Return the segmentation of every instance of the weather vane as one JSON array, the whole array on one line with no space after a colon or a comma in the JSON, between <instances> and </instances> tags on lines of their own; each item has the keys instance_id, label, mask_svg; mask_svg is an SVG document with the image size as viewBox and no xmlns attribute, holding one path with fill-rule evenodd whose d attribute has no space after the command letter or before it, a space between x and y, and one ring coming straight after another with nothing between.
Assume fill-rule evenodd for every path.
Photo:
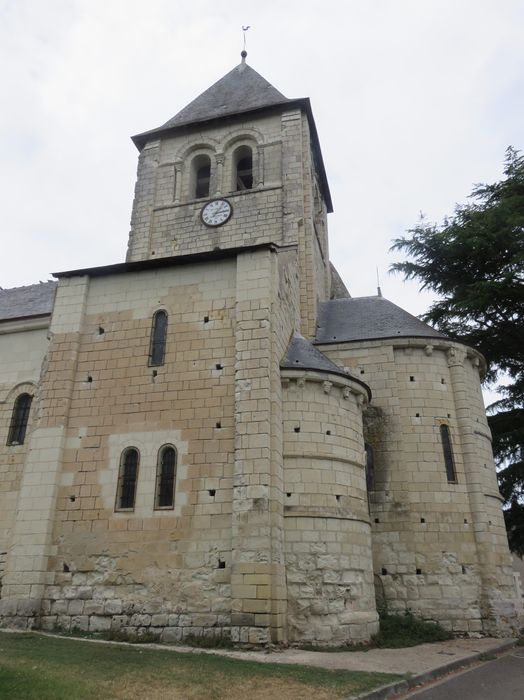
<instances>
[{"instance_id":1,"label":"weather vane","mask_svg":"<svg viewBox=\"0 0 524 700\"><path fill-rule=\"evenodd\" d=\"M244 59L247 55L246 44L246 33L249 29L251 25L246 25L248 26L242 26L243 36L243 50L241 55Z\"/></svg>"}]
</instances>

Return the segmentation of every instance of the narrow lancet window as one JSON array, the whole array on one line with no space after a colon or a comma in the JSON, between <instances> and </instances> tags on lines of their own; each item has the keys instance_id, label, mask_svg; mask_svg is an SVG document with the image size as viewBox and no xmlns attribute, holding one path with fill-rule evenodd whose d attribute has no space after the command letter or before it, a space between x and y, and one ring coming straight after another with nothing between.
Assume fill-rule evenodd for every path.
<instances>
[{"instance_id":1,"label":"narrow lancet window","mask_svg":"<svg viewBox=\"0 0 524 700\"><path fill-rule=\"evenodd\" d=\"M202 154L195 157L192 163L193 194L194 198L201 198L208 197L210 192L211 162L209 155Z\"/></svg>"},{"instance_id":2,"label":"narrow lancet window","mask_svg":"<svg viewBox=\"0 0 524 700\"><path fill-rule=\"evenodd\" d=\"M133 510L135 505L136 489L138 475L139 455L137 448L129 447L124 450L121 456L117 491L116 506L115 510Z\"/></svg>"},{"instance_id":3,"label":"narrow lancet window","mask_svg":"<svg viewBox=\"0 0 524 700\"><path fill-rule=\"evenodd\" d=\"M452 446L449 426L443 423L440 427L440 432L447 478L448 482L456 482L457 480Z\"/></svg>"},{"instance_id":4,"label":"narrow lancet window","mask_svg":"<svg viewBox=\"0 0 524 700\"><path fill-rule=\"evenodd\" d=\"M18 396L15 401L11 418L11 422L8 436L7 445L20 445L24 444L28 424L31 405L33 397L27 393L23 393Z\"/></svg>"},{"instance_id":5,"label":"narrow lancet window","mask_svg":"<svg viewBox=\"0 0 524 700\"><path fill-rule=\"evenodd\" d=\"M371 445L365 442L365 454L366 462L365 466L366 484L368 492L374 489L375 483L375 477L374 456L373 449Z\"/></svg>"},{"instance_id":6,"label":"narrow lancet window","mask_svg":"<svg viewBox=\"0 0 524 700\"><path fill-rule=\"evenodd\" d=\"M149 366L159 366L164 364L166 344L167 324L168 319L167 312L163 310L159 310L154 314L153 318L150 343L149 360Z\"/></svg>"},{"instance_id":7,"label":"narrow lancet window","mask_svg":"<svg viewBox=\"0 0 524 700\"><path fill-rule=\"evenodd\" d=\"M233 162L235 177L234 189L238 191L253 189L253 162L252 151L249 146L241 146L235 150Z\"/></svg>"},{"instance_id":8,"label":"narrow lancet window","mask_svg":"<svg viewBox=\"0 0 524 700\"><path fill-rule=\"evenodd\" d=\"M174 447L170 445L166 445L161 448L158 455L156 485L155 508L173 508L174 504L175 485L176 477L176 451Z\"/></svg>"}]
</instances>

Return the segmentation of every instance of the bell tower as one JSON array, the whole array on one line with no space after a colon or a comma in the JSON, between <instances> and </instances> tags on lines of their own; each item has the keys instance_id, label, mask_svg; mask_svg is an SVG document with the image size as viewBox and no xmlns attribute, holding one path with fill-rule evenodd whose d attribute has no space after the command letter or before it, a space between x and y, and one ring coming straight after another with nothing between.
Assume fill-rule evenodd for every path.
<instances>
[{"instance_id":1,"label":"bell tower","mask_svg":"<svg viewBox=\"0 0 524 700\"><path fill-rule=\"evenodd\" d=\"M288 99L246 63L247 53L242 51L242 62L162 126L132 137L140 153L127 256L127 261L177 257L220 250L250 248L264 244L296 247L300 280L300 304L303 335L314 337L317 302L329 298L330 278L326 216L333 208L309 98Z\"/></svg>"}]
</instances>

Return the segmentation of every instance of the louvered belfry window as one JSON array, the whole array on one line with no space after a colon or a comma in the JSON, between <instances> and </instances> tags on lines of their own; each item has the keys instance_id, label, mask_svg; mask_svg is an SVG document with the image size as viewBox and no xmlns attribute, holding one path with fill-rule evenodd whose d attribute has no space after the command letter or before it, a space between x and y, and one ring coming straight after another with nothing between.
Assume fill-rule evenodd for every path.
<instances>
[{"instance_id":1,"label":"louvered belfry window","mask_svg":"<svg viewBox=\"0 0 524 700\"><path fill-rule=\"evenodd\" d=\"M253 160L252 151L249 146L240 146L235 152L234 156L235 174L235 178L234 189L238 191L249 190L253 188Z\"/></svg>"},{"instance_id":2,"label":"louvered belfry window","mask_svg":"<svg viewBox=\"0 0 524 700\"><path fill-rule=\"evenodd\" d=\"M211 161L209 156L205 154L200 154L193 159L192 166L192 182L193 198L202 198L209 197L211 176Z\"/></svg>"}]
</instances>

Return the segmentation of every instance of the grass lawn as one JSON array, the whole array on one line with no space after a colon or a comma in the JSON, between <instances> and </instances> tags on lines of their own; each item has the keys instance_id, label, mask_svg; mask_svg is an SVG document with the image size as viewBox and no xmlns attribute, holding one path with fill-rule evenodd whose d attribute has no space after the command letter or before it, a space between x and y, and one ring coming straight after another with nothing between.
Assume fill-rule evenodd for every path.
<instances>
[{"instance_id":1,"label":"grass lawn","mask_svg":"<svg viewBox=\"0 0 524 700\"><path fill-rule=\"evenodd\" d=\"M95 699L172 700L267 700L273 698L280 700L332 700L364 691L401 678L390 674L324 670L312 667L243 661L212 655L92 643L70 639L53 638L33 633L0 633L0 697L12 700L60 700Z\"/></svg>"}]
</instances>

